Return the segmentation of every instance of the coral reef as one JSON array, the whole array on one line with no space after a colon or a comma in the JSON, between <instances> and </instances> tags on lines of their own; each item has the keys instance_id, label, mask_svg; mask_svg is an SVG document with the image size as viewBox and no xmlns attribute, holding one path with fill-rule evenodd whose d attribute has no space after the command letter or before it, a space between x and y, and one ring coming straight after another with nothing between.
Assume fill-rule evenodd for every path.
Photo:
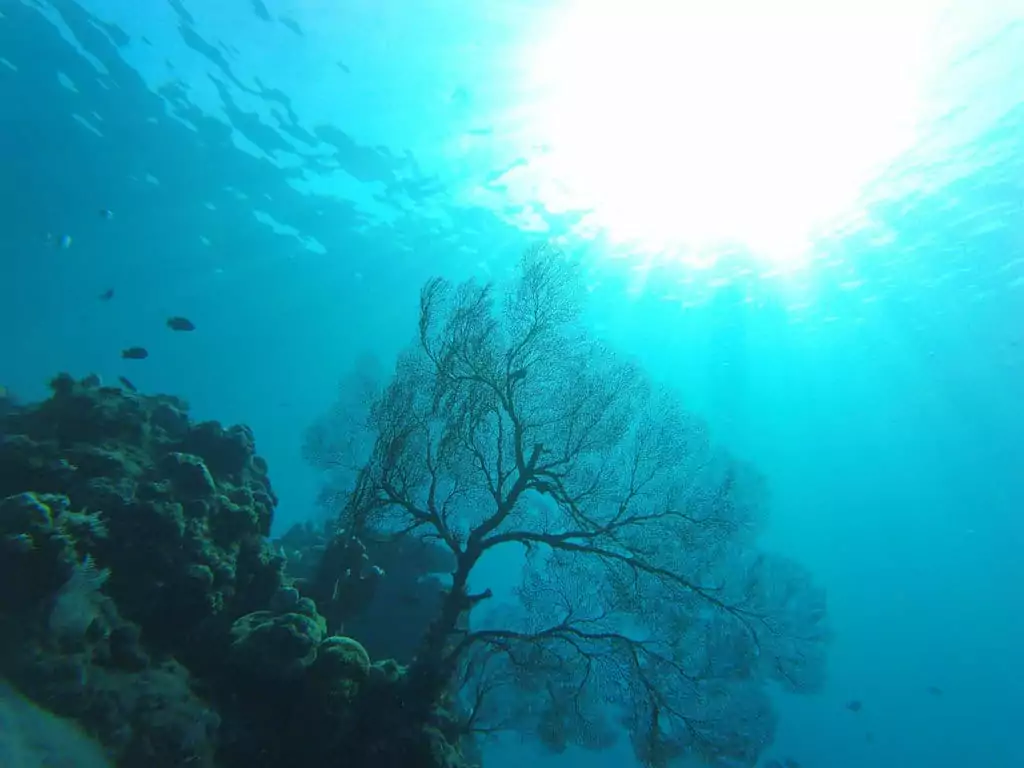
<instances>
[{"instance_id":1,"label":"coral reef","mask_svg":"<svg viewBox=\"0 0 1024 768\"><path fill-rule=\"evenodd\" d=\"M40 403L11 405L0 417L0 618L0 673L24 694L59 715L75 719L103 745L118 766L269 767L316 761L326 764L423 767L463 765L454 719L441 710L426 719L399 718L405 668L396 661L374 661L359 640L340 634L367 605L383 569L369 564L366 547L355 541L327 542L295 581L284 567L286 555L309 550L295 538L272 546L267 539L277 501L250 429L189 420L187 405L175 397L148 396L60 374L52 383L52 396Z\"/></svg>"},{"instance_id":2,"label":"coral reef","mask_svg":"<svg viewBox=\"0 0 1024 768\"><path fill-rule=\"evenodd\" d=\"M285 571L301 594L314 600L320 612L327 620L329 633L348 632L357 636L373 657L394 659L404 664L411 662L421 639L438 613L445 588L441 575L451 573L456 565L450 550L411 535L400 533L379 539L367 538L362 541L329 521L323 527L305 523L295 525L274 542L278 552L285 558ZM394 631L395 626L402 626L402 632Z\"/></svg>"}]
</instances>

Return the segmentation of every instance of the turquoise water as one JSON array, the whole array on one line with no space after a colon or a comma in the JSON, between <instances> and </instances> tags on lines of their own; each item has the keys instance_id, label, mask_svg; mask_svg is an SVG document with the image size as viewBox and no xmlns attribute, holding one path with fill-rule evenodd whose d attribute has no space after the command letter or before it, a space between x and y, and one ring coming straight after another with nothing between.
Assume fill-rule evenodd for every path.
<instances>
[{"instance_id":1,"label":"turquoise water","mask_svg":"<svg viewBox=\"0 0 1024 768\"><path fill-rule=\"evenodd\" d=\"M586 261L593 330L635 356L709 422L713 438L758 467L771 483L772 519L764 543L805 563L827 589L834 633L828 683L819 695L779 698L780 726L768 758L792 758L805 767L1023 765L1018 722L1024 707L1024 565L1024 479L1024 7L1017 3L824 6L812 15L798 3L758 8L680 2L671 12L656 3L418 0L388 3L236 0L184 2L0 0L0 147L3 151L0 310L0 382L24 399L39 397L56 371L128 378L143 391L180 394L199 417L251 424L280 496L277 528L314 515L318 479L301 458L302 431L331 404L339 377L368 349L388 361L415 331L418 288L429 276L503 278L531 239L550 238ZM623 765L625 747L608 753L535 758L542 764ZM515 742L489 754L488 766L513 765L534 748ZM197 332L171 335L163 324L173 314L194 320ZM123 360L121 350L139 344L150 351L146 360ZM493 581L513 580L499 563Z\"/></svg>"}]
</instances>

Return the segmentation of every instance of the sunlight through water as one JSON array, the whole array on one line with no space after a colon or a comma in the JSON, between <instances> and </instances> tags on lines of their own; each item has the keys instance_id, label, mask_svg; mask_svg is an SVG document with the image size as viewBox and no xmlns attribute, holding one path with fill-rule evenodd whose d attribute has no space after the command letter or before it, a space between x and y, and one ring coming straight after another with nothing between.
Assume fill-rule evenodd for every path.
<instances>
[{"instance_id":1,"label":"sunlight through water","mask_svg":"<svg viewBox=\"0 0 1024 768\"><path fill-rule=\"evenodd\" d=\"M861 217L860 198L866 186L915 141L935 58L931 43L940 4L919 0L880 4L872 0L788 0L766 4L752 0L602 0L570 0L528 49L522 66L534 101L528 121L531 145L542 148L529 161L536 196L547 210L586 210L583 228L638 252L698 267L712 266L722 249L742 249L764 268L792 267L811 259L813 241L843 223Z\"/></svg>"}]
</instances>

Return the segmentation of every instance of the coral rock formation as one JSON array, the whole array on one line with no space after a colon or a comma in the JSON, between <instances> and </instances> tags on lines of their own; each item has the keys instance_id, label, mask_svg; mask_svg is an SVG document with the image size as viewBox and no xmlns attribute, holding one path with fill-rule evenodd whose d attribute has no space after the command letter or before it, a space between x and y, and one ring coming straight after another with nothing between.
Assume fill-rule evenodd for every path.
<instances>
[{"instance_id":1,"label":"coral rock formation","mask_svg":"<svg viewBox=\"0 0 1024 768\"><path fill-rule=\"evenodd\" d=\"M314 761L362 766L357 758L385 755L367 740L384 734L361 726L374 721L373 702L392 699L405 669L393 662L373 662L358 640L328 632L328 622L283 572L284 559L267 541L276 500L250 429L189 420L186 404L174 397L148 396L102 385L94 376L79 381L62 374L51 382L52 396L41 403L13 406L0 416L0 674L36 702L78 722L97 738L120 766L258 768ZM450 765L459 753L427 723L420 732L405 735L418 755L401 763L411 768Z\"/></svg>"}]
</instances>

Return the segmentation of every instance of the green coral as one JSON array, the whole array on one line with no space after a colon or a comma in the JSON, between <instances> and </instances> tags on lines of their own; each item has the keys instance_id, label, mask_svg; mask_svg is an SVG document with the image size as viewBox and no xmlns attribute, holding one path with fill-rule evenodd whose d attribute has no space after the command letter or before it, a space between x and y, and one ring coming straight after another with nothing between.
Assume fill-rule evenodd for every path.
<instances>
[{"instance_id":1,"label":"green coral","mask_svg":"<svg viewBox=\"0 0 1024 768\"><path fill-rule=\"evenodd\" d=\"M363 683L368 679L371 668L371 661L366 651L359 642L349 637L341 636L332 636L325 639L319 648L317 662L313 671L319 685L329 698L350 703L358 694Z\"/></svg>"},{"instance_id":2,"label":"green coral","mask_svg":"<svg viewBox=\"0 0 1024 768\"><path fill-rule=\"evenodd\" d=\"M293 680L299 678L317 658L318 649L326 633L326 622L317 615L310 616L294 612L276 614L270 611L257 611L241 617L234 622L231 628L231 660L249 674L266 680Z\"/></svg>"}]
</instances>

